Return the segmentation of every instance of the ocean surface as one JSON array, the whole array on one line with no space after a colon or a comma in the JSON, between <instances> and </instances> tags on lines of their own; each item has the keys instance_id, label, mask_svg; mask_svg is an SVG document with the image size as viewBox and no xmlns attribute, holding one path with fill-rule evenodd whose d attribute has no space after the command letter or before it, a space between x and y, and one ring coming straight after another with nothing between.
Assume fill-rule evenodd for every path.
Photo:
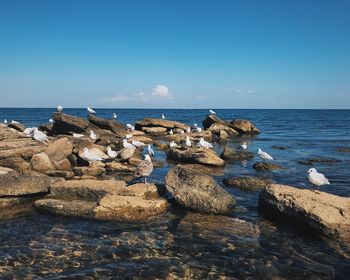
<instances>
[{"instance_id":1,"label":"ocean surface","mask_svg":"<svg viewBox=\"0 0 350 280\"><path fill-rule=\"evenodd\" d=\"M267 177L276 182L302 188L311 188L305 172L309 167L298 162L310 158L325 157L339 160L331 163L315 163L314 167L327 176L332 184L321 187L322 191L350 198L350 152L339 152L339 148L350 147L350 110L217 110L220 118L228 120L239 118L250 119L261 131L260 135L250 138L235 138L226 143L232 148L247 140L251 152L261 148L275 157L278 164L285 166L285 170L263 173L255 171L252 166L258 159L229 164L213 174L218 183L231 193L237 201L237 207L232 216L252 223L260 229L259 238L250 238L229 233L207 235L178 226L187 214L186 210L172 206L166 214L146 223L121 223L67 218L33 212L26 216L0 221L0 279L166 279L301 279L349 279L350 267L350 249L301 232L284 222L270 222L258 214L258 193L225 187L222 183L222 178L230 176L250 176ZM132 123L144 117L159 117L163 112L167 119L179 121L189 124L201 124L209 110L192 110L108 109L96 109L98 116L110 118L113 112L117 113L119 122ZM8 109L0 109L0 120L15 120L31 126L47 123L54 109ZM166 160L163 152L156 151L156 159L164 162L164 166L156 169L149 178L149 182L164 183L165 175L171 166ZM65 113L86 117L86 109L64 109ZM215 149L219 154L227 144L215 144ZM276 149L272 146L286 146L284 150Z\"/></svg>"}]
</instances>

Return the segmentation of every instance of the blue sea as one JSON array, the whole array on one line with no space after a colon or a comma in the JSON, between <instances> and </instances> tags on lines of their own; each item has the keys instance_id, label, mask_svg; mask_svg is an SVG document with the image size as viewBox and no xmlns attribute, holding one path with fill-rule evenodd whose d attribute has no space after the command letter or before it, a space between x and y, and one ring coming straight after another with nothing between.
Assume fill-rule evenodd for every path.
<instances>
[{"instance_id":1,"label":"blue sea","mask_svg":"<svg viewBox=\"0 0 350 280\"><path fill-rule=\"evenodd\" d=\"M166 215L147 223L119 223L60 217L33 212L29 215L0 221L0 275L6 279L184 279L348 279L350 271L350 249L300 232L290 224L270 222L258 214L258 193L225 187L222 183L222 178L230 176L255 176L271 178L275 182L302 188L310 188L305 171L311 167L298 163L309 158L324 157L339 160L331 163L314 163L314 167L330 179L331 185L320 187L322 191L350 198L350 153L337 150L350 147L350 110L262 110L216 109L217 115L224 120L239 118L249 119L261 130L261 134L251 138L240 137L232 139L226 144L215 144L215 149L219 154L226 145L234 147L247 140L251 152L261 148L275 157L277 164L284 166L285 170L261 173L251 167L257 160L229 163L212 176L236 198L237 206L232 216L252 223L260 229L259 239L255 239L229 234L205 238L198 232L189 232L178 226L187 213L182 209L171 207ZM201 124L209 110L191 109L95 109L99 117L111 118L114 111L121 123L132 123L145 117L160 117L162 113L169 119L191 124ZM47 123L55 109L7 109L0 109L0 120L16 120L28 126L36 126ZM155 169L148 181L164 184L164 177L173 164L166 162L164 152L156 151L156 159L165 162L163 167ZM86 109L64 109L65 113L86 117ZM285 146L284 150L272 148L273 146Z\"/></svg>"}]
</instances>

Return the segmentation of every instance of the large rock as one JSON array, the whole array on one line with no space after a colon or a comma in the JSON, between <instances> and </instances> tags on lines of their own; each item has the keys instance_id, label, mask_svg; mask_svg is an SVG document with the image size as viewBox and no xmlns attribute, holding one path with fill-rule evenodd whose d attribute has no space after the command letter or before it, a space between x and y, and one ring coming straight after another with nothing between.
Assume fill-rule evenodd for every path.
<instances>
[{"instance_id":1,"label":"large rock","mask_svg":"<svg viewBox=\"0 0 350 280\"><path fill-rule=\"evenodd\" d=\"M120 123L115 120L111 120L98 117L92 114L90 114L88 118L89 122L98 127L102 129L109 130L121 137L124 137L127 133L127 131L123 124Z\"/></svg>"},{"instance_id":2,"label":"large rock","mask_svg":"<svg viewBox=\"0 0 350 280\"><path fill-rule=\"evenodd\" d=\"M290 220L290 225L294 227L300 227L310 233L323 235L337 240L339 238L348 243L350 242L350 198L341 197L322 192L317 192L305 189L299 189L289 186L273 184L261 192L259 199L259 210L265 215L272 218L278 218L283 217Z\"/></svg>"},{"instance_id":3,"label":"large rock","mask_svg":"<svg viewBox=\"0 0 350 280\"><path fill-rule=\"evenodd\" d=\"M167 128L168 130L177 128L181 129L186 130L188 126L187 125L180 122L173 121L161 119L151 118L145 118L141 120L140 120L135 123L135 129L140 130L143 128L141 127L160 127Z\"/></svg>"},{"instance_id":4,"label":"large rock","mask_svg":"<svg viewBox=\"0 0 350 280\"><path fill-rule=\"evenodd\" d=\"M206 129L210 128L213 124L220 124L226 126L228 126L228 123L225 121L221 119L215 115L208 115L204 121L202 123L204 128Z\"/></svg>"},{"instance_id":5,"label":"large rock","mask_svg":"<svg viewBox=\"0 0 350 280\"><path fill-rule=\"evenodd\" d=\"M227 214L234 208L235 202L232 196L215 182L213 178L205 174L196 171L192 169L178 166L169 171L165 179L166 188L169 192L180 205L187 207L199 212L218 214Z\"/></svg>"},{"instance_id":6,"label":"large rock","mask_svg":"<svg viewBox=\"0 0 350 280\"><path fill-rule=\"evenodd\" d=\"M19 122L15 122L11 121L8 125L9 128L12 128L20 132L23 132L24 131L26 127L22 124Z\"/></svg>"},{"instance_id":7,"label":"large rock","mask_svg":"<svg viewBox=\"0 0 350 280\"><path fill-rule=\"evenodd\" d=\"M55 169L54 168L48 156L45 152L41 152L41 153L33 155L33 156L31 159L31 166L33 170L41 172L45 172L51 170Z\"/></svg>"},{"instance_id":8,"label":"large rock","mask_svg":"<svg viewBox=\"0 0 350 280\"><path fill-rule=\"evenodd\" d=\"M247 190L260 190L265 188L271 185L271 180L267 179L250 177L232 177L230 178L226 178L223 180L224 184L228 186L235 187Z\"/></svg>"},{"instance_id":9,"label":"large rock","mask_svg":"<svg viewBox=\"0 0 350 280\"><path fill-rule=\"evenodd\" d=\"M71 132L80 133L84 133L88 129L89 125L88 121L84 119L71 115L65 114L61 112L56 112L54 113L53 114L54 124L52 129L56 135L59 134L66 134Z\"/></svg>"},{"instance_id":10,"label":"large rock","mask_svg":"<svg viewBox=\"0 0 350 280\"><path fill-rule=\"evenodd\" d=\"M260 133L259 129L253 124L248 120L241 119L237 119L230 122L230 126L237 131L242 134L256 134Z\"/></svg>"},{"instance_id":11,"label":"large rock","mask_svg":"<svg viewBox=\"0 0 350 280\"><path fill-rule=\"evenodd\" d=\"M156 136L166 135L168 132L167 133L167 128L163 127L142 127L141 130L147 134L151 135Z\"/></svg>"},{"instance_id":12,"label":"large rock","mask_svg":"<svg viewBox=\"0 0 350 280\"><path fill-rule=\"evenodd\" d=\"M207 129L213 133L217 134L221 132L219 131L225 131L227 134L232 135L239 135L239 133L237 131L230 127L226 124L216 123L214 123Z\"/></svg>"},{"instance_id":13,"label":"large rock","mask_svg":"<svg viewBox=\"0 0 350 280\"><path fill-rule=\"evenodd\" d=\"M63 160L70 156L72 152L73 148L73 144L65 137L66 138L61 138L49 144L45 152L47 154L51 161L55 161L58 162Z\"/></svg>"},{"instance_id":14,"label":"large rock","mask_svg":"<svg viewBox=\"0 0 350 280\"><path fill-rule=\"evenodd\" d=\"M206 165L217 166L223 166L225 165L225 161L216 155L215 152L209 149L201 148L190 148L188 149L183 149L185 150L177 149L170 149L166 151L166 155L168 159L186 163L197 163Z\"/></svg>"},{"instance_id":15,"label":"large rock","mask_svg":"<svg viewBox=\"0 0 350 280\"><path fill-rule=\"evenodd\" d=\"M248 151L231 149L232 148L225 147L225 148L220 156L220 158L221 158L228 161L241 160L250 160L254 158L254 153Z\"/></svg>"},{"instance_id":16,"label":"large rock","mask_svg":"<svg viewBox=\"0 0 350 280\"><path fill-rule=\"evenodd\" d=\"M14 139L22 137L24 137L26 136L22 133L12 128L6 126L0 125L0 141L4 139Z\"/></svg>"}]
</instances>

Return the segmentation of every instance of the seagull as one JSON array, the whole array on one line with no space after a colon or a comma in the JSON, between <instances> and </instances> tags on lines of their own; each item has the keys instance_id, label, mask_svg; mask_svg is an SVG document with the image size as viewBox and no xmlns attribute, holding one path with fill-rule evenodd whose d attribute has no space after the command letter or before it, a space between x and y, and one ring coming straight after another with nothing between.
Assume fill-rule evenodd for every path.
<instances>
[{"instance_id":1,"label":"seagull","mask_svg":"<svg viewBox=\"0 0 350 280\"><path fill-rule=\"evenodd\" d=\"M33 127L31 128L27 128L24 130L24 134L27 136L32 136L35 130L36 128L37 130L37 127Z\"/></svg>"},{"instance_id":2,"label":"seagull","mask_svg":"<svg viewBox=\"0 0 350 280\"><path fill-rule=\"evenodd\" d=\"M148 152L149 155L153 157L155 156L154 150L152 148L150 144L149 144L147 148Z\"/></svg>"},{"instance_id":3,"label":"seagull","mask_svg":"<svg viewBox=\"0 0 350 280\"><path fill-rule=\"evenodd\" d=\"M241 149L246 150L247 150L248 147L246 142L243 142L240 146Z\"/></svg>"},{"instance_id":4,"label":"seagull","mask_svg":"<svg viewBox=\"0 0 350 280\"><path fill-rule=\"evenodd\" d=\"M177 144L173 141L171 141L169 145L171 149L172 148L176 148L177 146Z\"/></svg>"},{"instance_id":5,"label":"seagull","mask_svg":"<svg viewBox=\"0 0 350 280\"><path fill-rule=\"evenodd\" d=\"M123 147L126 148L135 148L135 146L127 141L127 139L123 139Z\"/></svg>"},{"instance_id":6,"label":"seagull","mask_svg":"<svg viewBox=\"0 0 350 280\"><path fill-rule=\"evenodd\" d=\"M198 132L201 132L202 130L201 126L200 128L195 122L194 127L195 127L194 130Z\"/></svg>"},{"instance_id":7,"label":"seagull","mask_svg":"<svg viewBox=\"0 0 350 280\"><path fill-rule=\"evenodd\" d=\"M98 137L97 136L92 129L91 131L90 129L90 138L94 141L96 141Z\"/></svg>"},{"instance_id":8,"label":"seagull","mask_svg":"<svg viewBox=\"0 0 350 280\"><path fill-rule=\"evenodd\" d=\"M96 113L91 107L87 107L87 111L91 114L95 114Z\"/></svg>"},{"instance_id":9,"label":"seagull","mask_svg":"<svg viewBox=\"0 0 350 280\"><path fill-rule=\"evenodd\" d=\"M47 135L43 132L39 130L36 128L34 128L33 133L33 139L38 141L43 142L48 141L48 139Z\"/></svg>"},{"instance_id":10,"label":"seagull","mask_svg":"<svg viewBox=\"0 0 350 280\"><path fill-rule=\"evenodd\" d=\"M191 133L191 127L187 127L186 133Z\"/></svg>"},{"instance_id":11,"label":"seagull","mask_svg":"<svg viewBox=\"0 0 350 280\"><path fill-rule=\"evenodd\" d=\"M80 138L85 136L83 134L73 133L73 137L76 138Z\"/></svg>"},{"instance_id":12,"label":"seagull","mask_svg":"<svg viewBox=\"0 0 350 280\"><path fill-rule=\"evenodd\" d=\"M51 124L55 123L54 122L54 121L51 117L49 120L50 125Z\"/></svg>"},{"instance_id":13,"label":"seagull","mask_svg":"<svg viewBox=\"0 0 350 280\"><path fill-rule=\"evenodd\" d=\"M173 130L171 129L170 128L169 135L173 135Z\"/></svg>"},{"instance_id":14,"label":"seagull","mask_svg":"<svg viewBox=\"0 0 350 280\"><path fill-rule=\"evenodd\" d=\"M192 144L190 140L189 136L186 136L186 138L185 143L187 147L191 147Z\"/></svg>"},{"instance_id":15,"label":"seagull","mask_svg":"<svg viewBox=\"0 0 350 280\"><path fill-rule=\"evenodd\" d=\"M132 140L132 145L136 147L141 147L145 146L145 143L141 142L142 141Z\"/></svg>"},{"instance_id":16,"label":"seagull","mask_svg":"<svg viewBox=\"0 0 350 280\"><path fill-rule=\"evenodd\" d=\"M10 124L19 124L19 122L14 120L11 120Z\"/></svg>"},{"instance_id":17,"label":"seagull","mask_svg":"<svg viewBox=\"0 0 350 280\"><path fill-rule=\"evenodd\" d=\"M260 158L264 160L264 159L269 160L274 160L274 158L270 155L259 148L258 150L258 154Z\"/></svg>"},{"instance_id":18,"label":"seagull","mask_svg":"<svg viewBox=\"0 0 350 280\"><path fill-rule=\"evenodd\" d=\"M165 117L163 113L161 116L162 119L165 119Z\"/></svg>"},{"instance_id":19,"label":"seagull","mask_svg":"<svg viewBox=\"0 0 350 280\"><path fill-rule=\"evenodd\" d=\"M132 125L128 123L126 126L127 126L127 127L130 131L134 131L135 129L136 128Z\"/></svg>"},{"instance_id":20,"label":"seagull","mask_svg":"<svg viewBox=\"0 0 350 280\"><path fill-rule=\"evenodd\" d=\"M204 140L204 138L200 138L199 145L205 148L210 149L208 148L213 148L213 145L210 143Z\"/></svg>"},{"instance_id":21,"label":"seagull","mask_svg":"<svg viewBox=\"0 0 350 280\"><path fill-rule=\"evenodd\" d=\"M6 118L3 123L6 125L8 124L8 122Z\"/></svg>"},{"instance_id":22,"label":"seagull","mask_svg":"<svg viewBox=\"0 0 350 280\"><path fill-rule=\"evenodd\" d=\"M129 139L134 135L130 134L126 134L125 137L127 139Z\"/></svg>"},{"instance_id":23,"label":"seagull","mask_svg":"<svg viewBox=\"0 0 350 280\"><path fill-rule=\"evenodd\" d=\"M100 156L93 154L95 153L90 152L88 148L85 147L83 150L84 151L83 154L83 158L90 163L90 162L101 161L102 161L102 158Z\"/></svg>"},{"instance_id":24,"label":"seagull","mask_svg":"<svg viewBox=\"0 0 350 280\"><path fill-rule=\"evenodd\" d=\"M110 158L116 158L118 156L119 152L115 151L112 150L111 147L107 147L107 153Z\"/></svg>"},{"instance_id":25,"label":"seagull","mask_svg":"<svg viewBox=\"0 0 350 280\"><path fill-rule=\"evenodd\" d=\"M329 180L323 175L325 174L320 173L319 174L315 168L312 168L307 171L308 175L308 179L311 183L319 188L320 186L330 184Z\"/></svg>"},{"instance_id":26,"label":"seagull","mask_svg":"<svg viewBox=\"0 0 350 280\"><path fill-rule=\"evenodd\" d=\"M117 117L116 113L113 113L112 117L114 118L112 119L117 119Z\"/></svg>"},{"instance_id":27,"label":"seagull","mask_svg":"<svg viewBox=\"0 0 350 280\"><path fill-rule=\"evenodd\" d=\"M215 115L216 115L216 112L211 109L209 110L210 114Z\"/></svg>"},{"instance_id":28,"label":"seagull","mask_svg":"<svg viewBox=\"0 0 350 280\"><path fill-rule=\"evenodd\" d=\"M147 183L146 177L147 177L152 173L153 169L153 164L150 155L146 154L144 157L144 160L140 161L137 166L136 168L136 172L135 173L136 177L144 177L144 181L146 185Z\"/></svg>"},{"instance_id":29,"label":"seagull","mask_svg":"<svg viewBox=\"0 0 350 280\"><path fill-rule=\"evenodd\" d=\"M60 104L58 107L57 105L57 110L58 112L62 112L63 110L63 108Z\"/></svg>"}]
</instances>

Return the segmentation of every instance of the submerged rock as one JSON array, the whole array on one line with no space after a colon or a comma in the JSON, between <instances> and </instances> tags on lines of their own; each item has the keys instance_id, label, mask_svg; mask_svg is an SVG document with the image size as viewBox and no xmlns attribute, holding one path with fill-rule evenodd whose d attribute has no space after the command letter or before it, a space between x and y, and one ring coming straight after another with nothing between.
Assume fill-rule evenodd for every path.
<instances>
[{"instance_id":1,"label":"submerged rock","mask_svg":"<svg viewBox=\"0 0 350 280\"><path fill-rule=\"evenodd\" d=\"M186 168L181 166L177 166L168 172L165 179L165 184L166 188L169 192L179 204L185 207L190 208L198 212L218 214L225 214L229 213L234 209L235 201L229 193L217 184L213 178L205 174L196 171L190 168Z\"/></svg>"},{"instance_id":2,"label":"submerged rock","mask_svg":"<svg viewBox=\"0 0 350 280\"><path fill-rule=\"evenodd\" d=\"M336 240L339 238L348 243L350 242L350 198L341 197L322 192L317 192L305 189L299 189L289 186L273 184L261 192L259 199L259 210L265 215L272 218L276 218L282 216L289 219L292 226L301 228L313 234L320 234Z\"/></svg>"},{"instance_id":3,"label":"submerged rock","mask_svg":"<svg viewBox=\"0 0 350 280\"><path fill-rule=\"evenodd\" d=\"M225 161L216 155L215 152L209 149L201 148L191 148L187 149L183 149L185 150L177 149L170 149L166 151L166 154L167 158L173 160L186 163L197 163L206 165L217 166L224 166L225 162Z\"/></svg>"},{"instance_id":4,"label":"submerged rock","mask_svg":"<svg viewBox=\"0 0 350 280\"><path fill-rule=\"evenodd\" d=\"M230 178L225 178L223 181L225 185L239 188L247 190L260 190L265 188L271 185L271 181L270 179L266 179L250 177L232 177Z\"/></svg>"},{"instance_id":5,"label":"submerged rock","mask_svg":"<svg viewBox=\"0 0 350 280\"><path fill-rule=\"evenodd\" d=\"M339 152L350 153L350 147L339 147L341 148L337 148L336 151Z\"/></svg>"},{"instance_id":6,"label":"submerged rock","mask_svg":"<svg viewBox=\"0 0 350 280\"><path fill-rule=\"evenodd\" d=\"M258 171L266 171L277 170L286 169L286 168L276 164L268 162L258 162L253 165L253 168Z\"/></svg>"},{"instance_id":7,"label":"submerged rock","mask_svg":"<svg viewBox=\"0 0 350 280\"><path fill-rule=\"evenodd\" d=\"M316 158L312 158L304 160L299 161L299 164L312 166L315 163L334 163L341 162L341 160L333 158L323 157L318 157Z\"/></svg>"},{"instance_id":8,"label":"submerged rock","mask_svg":"<svg viewBox=\"0 0 350 280\"><path fill-rule=\"evenodd\" d=\"M224 160L230 161L237 160L250 160L254 158L254 153L248 151L231 149L232 148L225 147L225 148L221 154L220 157L221 158Z\"/></svg>"}]
</instances>

